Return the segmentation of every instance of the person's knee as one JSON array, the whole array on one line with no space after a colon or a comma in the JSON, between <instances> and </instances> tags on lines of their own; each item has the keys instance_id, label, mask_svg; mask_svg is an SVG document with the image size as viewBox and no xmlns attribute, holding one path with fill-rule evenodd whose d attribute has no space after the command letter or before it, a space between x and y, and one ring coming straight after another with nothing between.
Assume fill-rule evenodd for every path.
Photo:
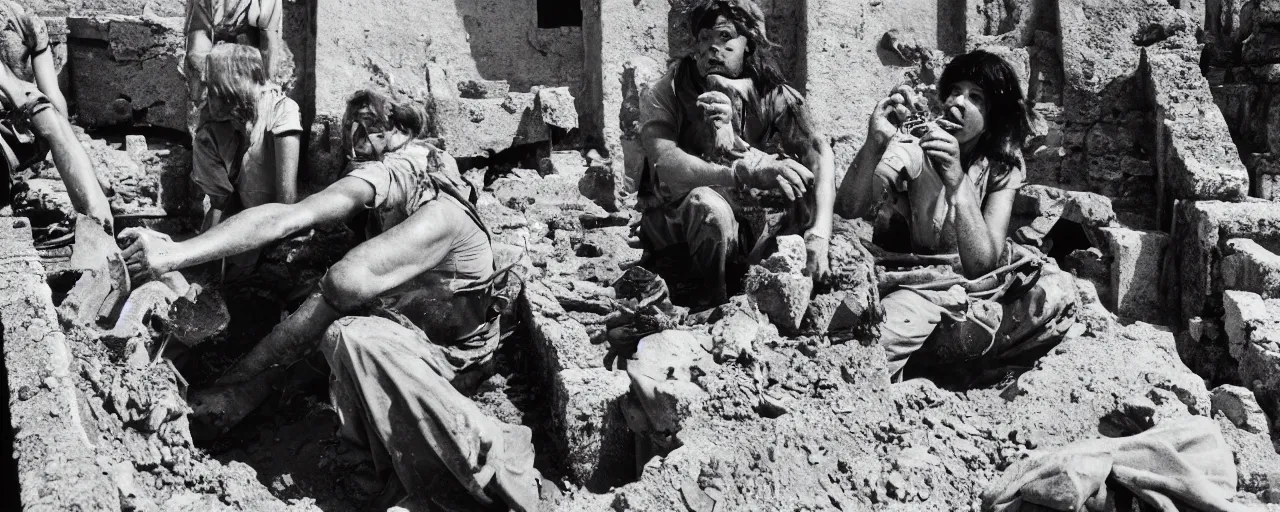
<instances>
[{"instance_id":1,"label":"person's knee","mask_svg":"<svg viewBox=\"0 0 1280 512\"><path fill-rule=\"evenodd\" d=\"M725 236L736 232L736 221L733 209L726 199L715 190L709 187L699 187L691 191L688 197L688 207L693 217L697 221L700 228Z\"/></svg>"},{"instance_id":2,"label":"person's knee","mask_svg":"<svg viewBox=\"0 0 1280 512\"><path fill-rule=\"evenodd\" d=\"M362 306L376 297L376 293L370 285L373 281L373 274L364 264L347 259L343 259L331 267L321 280L321 292L329 306L342 313L348 313Z\"/></svg>"}]
</instances>

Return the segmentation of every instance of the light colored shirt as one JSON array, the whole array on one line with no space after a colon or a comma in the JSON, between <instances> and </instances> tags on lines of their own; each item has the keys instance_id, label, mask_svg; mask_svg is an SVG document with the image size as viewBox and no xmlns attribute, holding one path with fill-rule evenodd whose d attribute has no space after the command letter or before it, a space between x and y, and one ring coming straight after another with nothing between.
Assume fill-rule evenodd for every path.
<instances>
[{"instance_id":1,"label":"light colored shirt","mask_svg":"<svg viewBox=\"0 0 1280 512\"><path fill-rule=\"evenodd\" d=\"M258 118L246 126L245 132L238 131L231 122L210 122L203 125L196 137L193 159L192 178L201 191L210 197L215 206L223 205L232 194L237 194L243 207L247 208L276 201L276 184L278 172L276 165L276 137L302 132L300 111L296 102L286 96L275 85L268 85L258 99L256 111Z\"/></svg>"}]
</instances>

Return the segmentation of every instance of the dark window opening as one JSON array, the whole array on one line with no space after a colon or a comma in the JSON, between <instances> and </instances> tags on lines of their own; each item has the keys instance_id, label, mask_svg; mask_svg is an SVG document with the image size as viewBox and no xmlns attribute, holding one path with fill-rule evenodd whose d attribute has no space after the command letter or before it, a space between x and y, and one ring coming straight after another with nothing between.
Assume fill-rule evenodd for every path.
<instances>
[{"instance_id":1,"label":"dark window opening","mask_svg":"<svg viewBox=\"0 0 1280 512\"><path fill-rule=\"evenodd\" d=\"M538 28L547 29L572 26L577 27L582 26L583 15L580 0L537 0L537 22Z\"/></svg>"}]
</instances>

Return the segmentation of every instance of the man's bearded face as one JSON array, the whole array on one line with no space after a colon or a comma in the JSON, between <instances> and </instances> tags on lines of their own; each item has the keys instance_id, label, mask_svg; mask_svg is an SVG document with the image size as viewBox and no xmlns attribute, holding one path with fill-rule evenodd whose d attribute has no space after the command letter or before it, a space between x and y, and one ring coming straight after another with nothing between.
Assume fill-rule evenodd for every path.
<instances>
[{"instance_id":1,"label":"man's bearded face","mask_svg":"<svg viewBox=\"0 0 1280 512\"><path fill-rule=\"evenodd\" d=\"M712 25L699 31L697 36L695 57L699 72L703 77L714 74L730 78L738 78L742 74L748 43L747 38L739 32L733 22L720 15Z\"/></svg>"}]
</instances>

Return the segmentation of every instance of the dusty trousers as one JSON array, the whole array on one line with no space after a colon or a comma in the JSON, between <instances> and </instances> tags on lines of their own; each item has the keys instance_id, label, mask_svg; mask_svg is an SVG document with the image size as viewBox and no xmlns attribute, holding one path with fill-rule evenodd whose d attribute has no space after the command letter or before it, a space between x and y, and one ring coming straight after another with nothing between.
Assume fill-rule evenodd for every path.
<instances>
[{"instance_id":1,"label":"dusty trousers","mask_svg":"<svg viewBox=\"0 0 1280 512\"><path fill-rule=\"evenodd\" d=\"M504 423L485 414L455 386L469 388L483 379L482 370L459 371L448 355L449 348L432 343L425 334L385 318L352 316L340 319L328 329L320 346L331 368L330 394L341 421L339 437L345 442L370 450L378 477L385 479L396 478L404 490L428 494L442 486L460 485L483 505L502 500L514 510L536 510L538 505L537 470L533 468L534 450L529 427Z\"/></svg>"}]
</instances>

